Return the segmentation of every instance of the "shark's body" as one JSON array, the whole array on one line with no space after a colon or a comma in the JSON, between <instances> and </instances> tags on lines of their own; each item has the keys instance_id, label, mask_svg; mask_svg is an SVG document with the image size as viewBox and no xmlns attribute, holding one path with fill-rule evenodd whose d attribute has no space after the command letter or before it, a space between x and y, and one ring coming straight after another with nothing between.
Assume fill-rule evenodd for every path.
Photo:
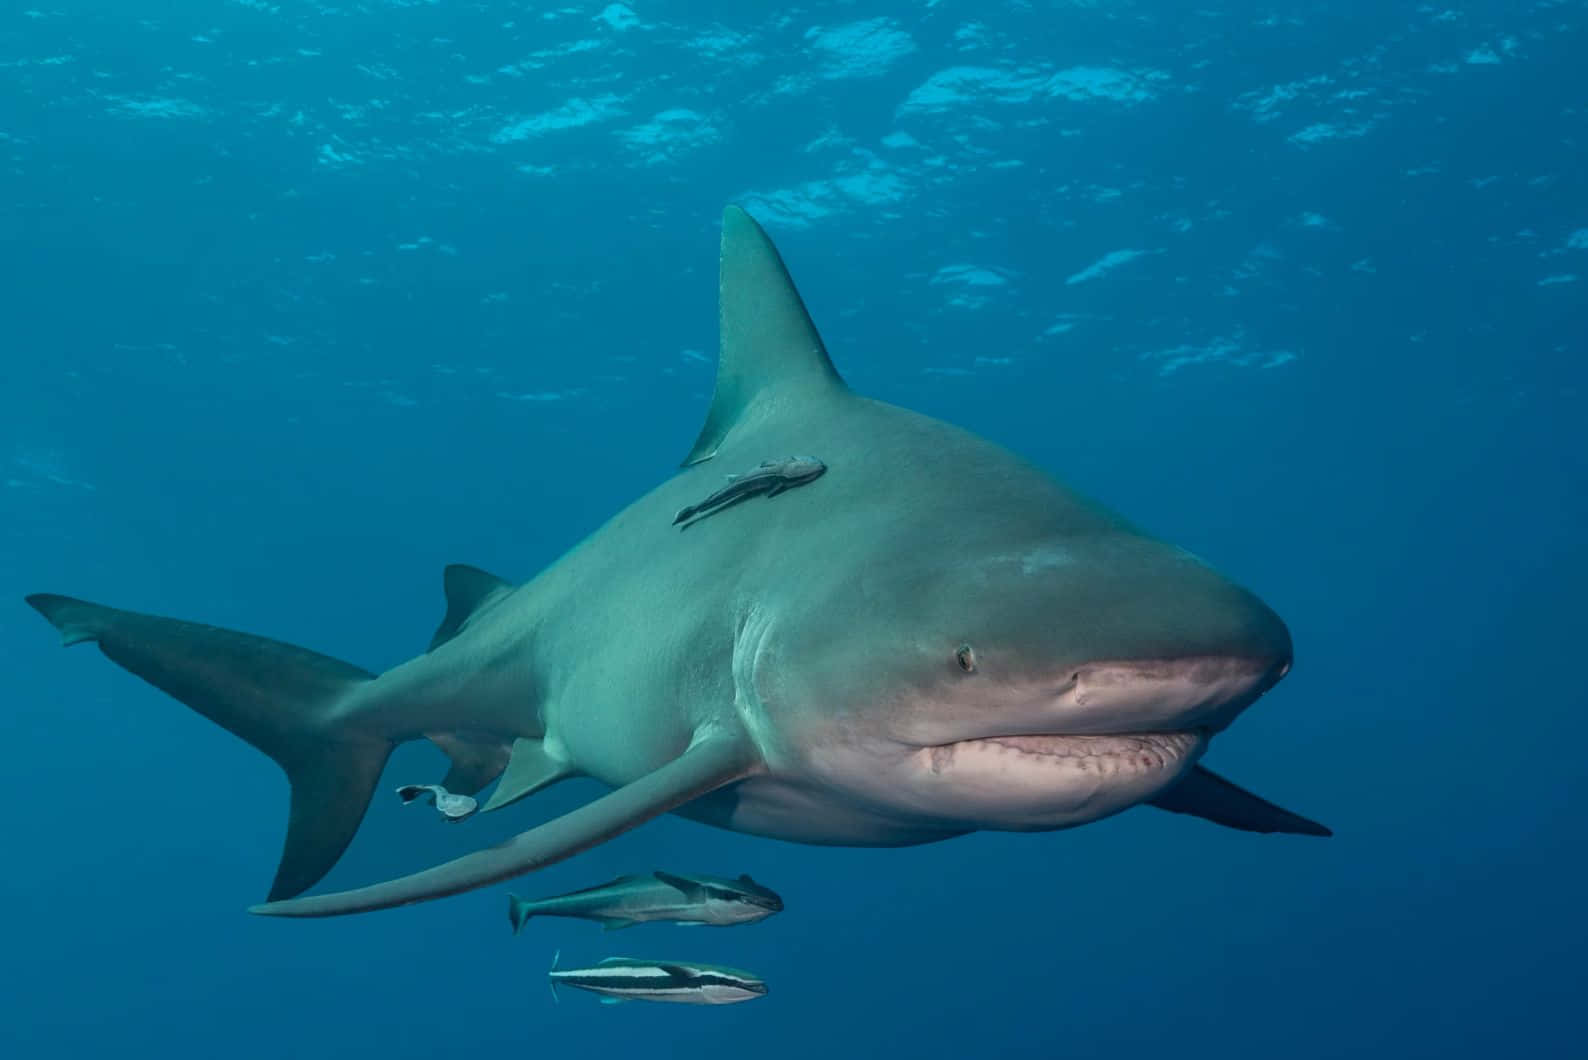
<instances>
[{"instance_id":1,"label":"shark's body","mask_svg":"<svg viewBox=\"0 0 1588 1060\"><path fill-rule=\"evenodd\" d=\"M275 756L293 783L292 818L267 914L318 916L382 908L468 890L556 862L668 810L737 831L808 843L905 846L984 828L1047 830L1089 822L1145 801L1255 831L1327 832L1194 767L1211 737L1290 669L1286 627L1261 602L1186 553L1148 537L1003 449L953 426L852 393L839 379L774 248L749 216L731 206L724 217L721 360L712 410L683 471L635 502L535 578L518 588L468 567L447 570L448 613L428 652L378 676L286 644L51 596L29 598L73 642L96 639L108 656ZM618 790L496 847L405 878L350 892L289 900L327 872L355 831L392 746L428 735L454 758L444 787L471 795L502 773L490 811L568 775L589 775ZM743 469L793 451L817 454L828 471L771 503L728 507L678 533L674 515L714 492L725 468Z\"/></svg>"}]
</instances>

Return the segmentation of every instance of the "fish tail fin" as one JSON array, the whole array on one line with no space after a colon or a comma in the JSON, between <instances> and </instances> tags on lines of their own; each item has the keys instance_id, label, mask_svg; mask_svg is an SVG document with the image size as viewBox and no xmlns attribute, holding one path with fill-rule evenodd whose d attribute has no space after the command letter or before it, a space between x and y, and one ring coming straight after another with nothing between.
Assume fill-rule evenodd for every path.
<instances>
[{"instance_id":1,"label":"fish tail fin","mask_svg":"<svg viewBox=\"0 0 1588 1060\"><path fill-rule=\"evenodd\" d=\"M272 901L297 895L318 881L340 857L362 820L395 741L339 722L339 707L353 690L374 676L356 667L288 644L219 628L115 609L63 596L39 593L25 599L59 630L65 646L94 641L108 658L266 753L284 769L291 786L288 826L282 854L270 892Z\"/></svg>"},{"instance_id":2,"label":"fish tail fin","mask_svg":"<svg viewBox=\"0 0 1588 1060\"><path fill-rule=\"evenodd\" d=\"M525 923L533 914L531 910L534 902L509 893L509 918L515 937L520 933Z\"/></svg>"},{"instance_id":3,"label":"fish tail fin","mask_svg":"<svg viewBox=\"0 0 1588 1060\"><path fill-rule=\"evenodd\" d=\"M554 955L552 963L548 973L548 985L555 1003L560 1004L560 998L556 989L557 980L550 974L556 972L560 958L560 949L554 951Z\"/></svg>"}]
</instances>

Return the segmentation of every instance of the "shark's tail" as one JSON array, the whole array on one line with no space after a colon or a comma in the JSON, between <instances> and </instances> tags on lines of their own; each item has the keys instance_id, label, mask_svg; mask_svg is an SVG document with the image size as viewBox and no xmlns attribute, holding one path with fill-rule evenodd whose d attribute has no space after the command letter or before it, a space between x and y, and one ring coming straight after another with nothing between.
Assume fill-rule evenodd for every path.
<instances>
[{"instance_id":1,"label":"shark's tail","mask_svg":"<svg viewBox=\"0 0 1588 1060\"><path fill-rule=\"evenodd\" d=\"M509 894L509 917L515 937L520 933L525 923L533 914L531 910L534 904L531 900L525 899L513 894Z\"/></svg>"},{"instance_id":2,"label":"shark's tail","mask_svg":"<svg viewBox=\"0 0 1588 1060\"><path fill-rule=\"evenodd\" d=\"M314 884L332 867L357 831L394 742L337 722L337 706L350 692L374 676L351 665L281 642L213 627L118 610L62 596L39 594L26 599L58 629L66 646L94 640L107 657L270 755L285 770L291 786L289 820L283 852L270 893L271 901L295 896Z\"/></svg>"}]
</instances>

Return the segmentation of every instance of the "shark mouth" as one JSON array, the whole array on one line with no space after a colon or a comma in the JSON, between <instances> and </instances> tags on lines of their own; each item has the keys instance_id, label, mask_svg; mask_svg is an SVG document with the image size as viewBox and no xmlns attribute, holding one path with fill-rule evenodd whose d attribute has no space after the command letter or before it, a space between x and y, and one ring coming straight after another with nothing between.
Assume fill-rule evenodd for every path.
<instances>
[{"instance_id":1,"label":"shark mouth","mask_svg":"<svg viewBox=\"0 0 1588 1060\"><path fill-rule=\"evenodd\" d=\"M1177 773L1205 750L1209 736L1203 728L1182 731L1140 732L1117 734L1035 734L994 736L963 740L926 748L933 774L949 771L963 754L1008 756L1020 764L1046 762L1100 776L1141 775L1157 773Z\"/></svg>"}]
</instances>

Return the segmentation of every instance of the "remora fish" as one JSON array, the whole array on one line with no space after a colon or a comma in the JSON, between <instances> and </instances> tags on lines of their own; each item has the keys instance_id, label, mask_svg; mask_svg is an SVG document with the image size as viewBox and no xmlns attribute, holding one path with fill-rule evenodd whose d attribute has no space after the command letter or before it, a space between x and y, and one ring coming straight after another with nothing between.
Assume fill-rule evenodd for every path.
<instances>
[{"instance_id":1,"label":"remora fish","mask_svg":"<svg viewBox=\"0 0 1588 1060\"><path fill-rule=\"evenodd\" d=\"M475 799L469 796L451 793L443 785L404 785L395 791L404 804L409 804L423 796L429 796L429 800L436 808L440 815L448 821L454 823L464 820L476 812L478 805Z\"/></svg>"},{"instance_id":2,"label":"remora fish","mask_svg":"<svg viewBox=\"0 0 1588 1060\"><path fill-rule=\"evenodd\" d=\"M839 377L774 246L748 214L729 206L722 221L719 367L712 407L681 472L639 499L529 582L517 587L471 567L446 569L447 612L427 652L380 675L270 639L48 595L28 597L68 645L94 641L107 657L275 757L293 790L282 858L261 915L328 916L392 907L480 888L563 860L668 811L746 833L817 844L892 846L938 841L979 829L1032 831L1076 827L1145 803L1243 830L1328 835L1328 830L1243 790L1197 764L1212 740L1291 670L1292 642L1284 622L1259 599L1183 550L1154 539L1000 447L948 424L853 393ZM295 898L329 871L355 832L393 747L406 740L447 736L455 768L481 786L510 752L488 810L571 775L589 775L616 790L497 845L408 876L350 891ZM719 467L751 464L770 452L819 452L837 468L818 497L800 492L676 534L670 515L701 496Z\"/></svg>"},{"instance_id":3,"label":"remora fish","mask_svg":"<svg viewBox=\"0 0 1588 1060\"><path fill-rule=\"evenodd\" d=\"M556 957L548 974L553 990L560 983L601 994L603 1003L642 1000L701 1005L730 1004L754 999L769 993L765 982L751 973L723 966L679 961L656 961L617 957L607 958L592 968L558 969Z\"/></svg>"},{"instance_id":4,"label":"remora fish","mask_svg":"<svg viewBox=\"0 0 1588 1060\"><path fill-rule=\"evenodd\" d=\"M509 914L515 935L520 932L526 920L535 915L588 919L602 923L610 931L643 922L660 921L726 926L758 921L783 910L782 898L745 875L733 880L710 876L689 876L658 871L651 874L624 876L602 885L540 900L528 900L509 894Z\"/></svg>"},{"instance_id":5,"label":"remora fish","mask_svg":"<svg viewBox=\"0 0 1588 1060\"><path fill-rule=\"evenodd\" d=\"M788 489L803 485L821 476L826 470L825 464L812 457L790 457L780 460L763 461L755 470L742 475L728 475L728 484L697 504L686 506L676 513L673 521L675 525L703 514L711 513L758 494L771 498Z\"/></svg>"}]
</instances>

